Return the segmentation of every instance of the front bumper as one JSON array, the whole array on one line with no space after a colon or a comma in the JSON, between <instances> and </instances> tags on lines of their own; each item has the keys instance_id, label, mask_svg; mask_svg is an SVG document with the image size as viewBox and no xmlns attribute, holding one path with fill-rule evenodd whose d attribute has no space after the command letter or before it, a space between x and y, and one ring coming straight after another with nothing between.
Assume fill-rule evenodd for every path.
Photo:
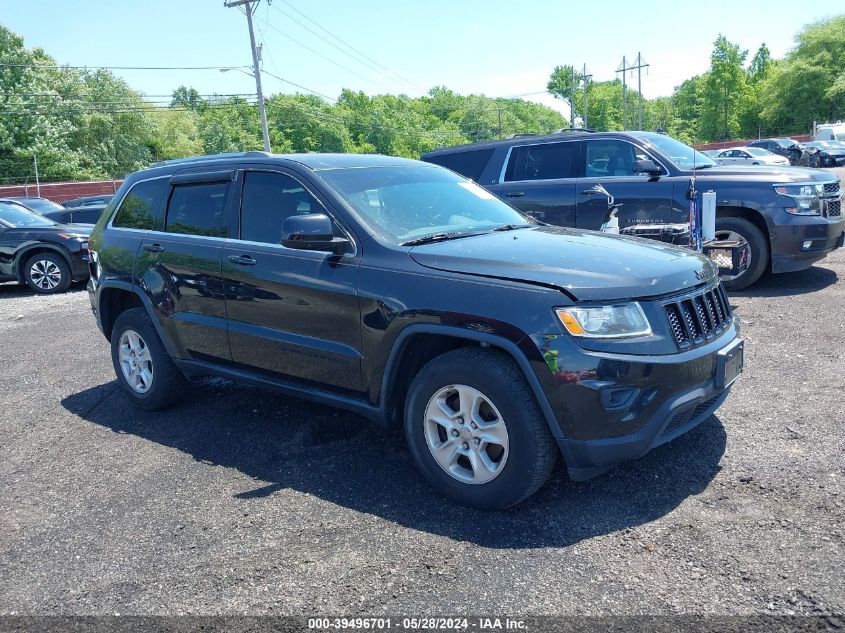
<instances>
[{"instance_id":1,"label":"front bumper","mask_svg":"<svg viewBox=\"0 0 845 633\"><path fill-rule=\"evenodd\" d=\"M89 255L87 250L80 250L82 251L72 252L70 258L71 276L74 281L80 281L88 279L89 275L88 263L89 259Z\"/></svg>"},{"instance_id":2,"label":"front bumper","mask_svg":"<svg viewBox=\"0 0 845 633\"><path fill-rule=\"evenodd\" d=\"M599 475L618 463L642 457L653 448L670 441L692 429L713 414L728 396L731 388L719 389L711 381L679 395L664 403L645 425L637 432L626 436L594 440L559 440L559 445L567 465L568 474L573 480L582 481Z\"/></svg>"},{"instance_id":3,"label":"front bumper","mask_svg":"<svg viewBox=\"0 0 845 633\"><path fill-rule=\"evenodd\" d=\"M740 344L738 321L734 318L731 326L717 338L694 349L673 354L650 355L612 354L584 350L566 336L531 337L543 357L543 363L534 363L535 373L557 419L558 428L551 428L566 462L570 478L584 480L600 474L615 464L640 457L653 448L683 434L709 417L728 396L732 385L721 385L720 353Z\"/></svg>"},{"instance_id":4,"label":"front bumper","mask_svg":"<svg viewBox=\"0 0 845 633\"><path fill-rule=\"evenodd\" d=\"M793 216L789 224L777 226L772 235L772 272L777 273L791 272L806 269L835 249L843 246L843 234L845 234L845 216L841 215L836 218L828 218L816 216Z\"/></svg>"}]
</instances>

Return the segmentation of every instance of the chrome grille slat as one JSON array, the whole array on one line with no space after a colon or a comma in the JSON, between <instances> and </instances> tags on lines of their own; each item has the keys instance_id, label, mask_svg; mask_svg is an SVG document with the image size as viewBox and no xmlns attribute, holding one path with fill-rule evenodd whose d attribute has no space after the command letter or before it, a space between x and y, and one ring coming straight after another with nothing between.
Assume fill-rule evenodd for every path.
<instances>
[{"instance_id":1,"label":"chrome grille slat","mask_svg":"<svg viewBox=\"0 0 845 633\"><path fill-rule=\"evenodd\" d=\"M727 296L723 287L719 284L711 289L702 291L690 296L686 296L664 304L664 310L673 336L678 346L683 348L701 343L724 329L730 323L731 311Z\"/></svg>"}]
</instances>

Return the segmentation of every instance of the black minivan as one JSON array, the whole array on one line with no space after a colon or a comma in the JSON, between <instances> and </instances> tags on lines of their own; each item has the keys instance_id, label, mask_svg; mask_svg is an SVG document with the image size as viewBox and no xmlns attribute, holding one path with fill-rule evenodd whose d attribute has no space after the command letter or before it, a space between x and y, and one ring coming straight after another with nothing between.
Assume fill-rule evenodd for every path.
<instances>
[{"instance_id":1,"label":"black minivan","mask_svg":"<svg viewBox=\"0 0 845 633\"><path fill-rule=\"evenodd\" d=\"M157 410L181 399L187 378L212 375L246 381L354 411L380 424L403 426L411 456L433 486L450 499L481 508L503 508L527 498L545 482L561 454L571 477L584 480L669 441L707 419L723 402L742 369L743 347L738 324L712 262L693 252L660 243L541 224L522 214L471 181L433 164L385 156L313 154L279 155L251 152L160 163L128 177L91 235L91 307L108 342L117 378L125 394L140 407Z\"/></svg>"}]
</instances>

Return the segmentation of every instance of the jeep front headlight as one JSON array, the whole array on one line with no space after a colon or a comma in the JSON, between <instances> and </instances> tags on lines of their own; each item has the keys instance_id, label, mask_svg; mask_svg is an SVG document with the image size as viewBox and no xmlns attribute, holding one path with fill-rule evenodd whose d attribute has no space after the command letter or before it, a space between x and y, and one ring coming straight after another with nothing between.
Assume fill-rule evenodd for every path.
<instances>
[{"instance_id":1,"label":"jeep front headlight","mask_svg":"<svg viewBox=\"0 0 845 633\"><path fill-rule=\"evenodd\" d=\"M559 319L566 329L572 336L588 338L618 338L650 335L652 331L649 322L638 302L624 304L588 307L575 307L559 308L555 311Z\"/></svg>"}]
</instances>

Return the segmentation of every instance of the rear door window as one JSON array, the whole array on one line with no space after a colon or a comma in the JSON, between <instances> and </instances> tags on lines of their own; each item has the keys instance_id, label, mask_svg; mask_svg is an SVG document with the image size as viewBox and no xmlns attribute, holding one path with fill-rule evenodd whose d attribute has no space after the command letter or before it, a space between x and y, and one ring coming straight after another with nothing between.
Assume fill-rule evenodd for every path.
<instances>
[{"instance_id":1,"label":"rear door window","mask_svg":"<svg viewBox=\"0 0 845 633\"><path fill-rule=\"evenodd\" d=\"M140 182L133 186L124 198L111 224L115 227L148 230L157 230L160 226L162 203L169 187L166 177Z\"/></svg>"},{"instance_id":2,"label":"rear door window","mask_svg":"<svg viewBox=\"0 0 845 633\"><path fill-rule=\"evenodd\" d=\"M210 183L174 185L167 207L165 228L165 232L213 237L227 237L228 231L225 211L230 182L214 182Z\"/></svg>"},{"instance_id":3,"label":"rear door window","mask_svg":"<svg viewBox=\"0 0 845 633\"><path fill-rule=\"evenodd\" d=\"M578 177L578 169L580 149L580 142L562 142L520 146L513 148L505 173L504 181L548 180L555 179L574 178Z\"/></svg>"}]
</instances>

